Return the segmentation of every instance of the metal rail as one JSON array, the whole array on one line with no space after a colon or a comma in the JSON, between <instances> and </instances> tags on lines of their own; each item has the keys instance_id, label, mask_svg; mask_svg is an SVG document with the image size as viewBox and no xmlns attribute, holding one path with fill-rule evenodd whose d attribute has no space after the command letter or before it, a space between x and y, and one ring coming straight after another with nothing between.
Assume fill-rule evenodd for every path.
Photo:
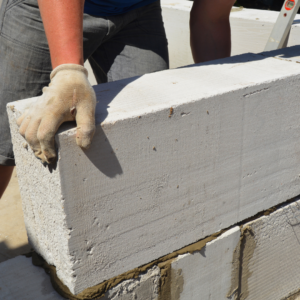
<instances>
[{"instance_id":1,"label":"metal rail","mask_svg":"<svg viewBox=\"0 0 300 300\"><path fill-rule=\"evenodd\" d=\"M296 14L300 6L300 0L286 0L283 5L272 31L270 36L265 47L264 51L269 51L278 49L283 48L286 46L290 30Z\"/></svg>"}]
</instances>

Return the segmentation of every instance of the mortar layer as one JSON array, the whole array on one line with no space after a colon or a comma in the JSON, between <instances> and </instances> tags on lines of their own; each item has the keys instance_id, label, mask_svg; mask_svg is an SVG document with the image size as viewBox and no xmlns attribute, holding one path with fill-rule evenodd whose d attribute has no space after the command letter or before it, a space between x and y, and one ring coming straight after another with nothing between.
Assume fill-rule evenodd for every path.
<instances>
[{"instance_id":1,"label":"mortar layer","mask_svg":"<svg viewBox=\"0 0 300 300\"><path fill-rule=\"evenodd\" d=\"M136 278L147 271L149 269L156 265L161 269L161 282L160 299L165 300L169 299L167 296L171 286L171 264L174 259L180 255L188 253L193 253L196 251L200 251L208 242L212 241L221 235L225 231L223 230L191 245L185 247L143 266L134 269L125 273L119 275L113 278L93 287L85 289L85 290L77 295L72 294L67 286L63 284L57 276L55 267L47 263L41 256L34 252L32 255L32 261L35 266L43 267L50 276L53 287L59 294L67 299L76 300L86 300L99 299L105 295L105 293L120 283L125 280ZM180 286L182 287L183 283L180 273L176 283L179 288L179 296L180 292Z\"/></svg>"}]
</instances>

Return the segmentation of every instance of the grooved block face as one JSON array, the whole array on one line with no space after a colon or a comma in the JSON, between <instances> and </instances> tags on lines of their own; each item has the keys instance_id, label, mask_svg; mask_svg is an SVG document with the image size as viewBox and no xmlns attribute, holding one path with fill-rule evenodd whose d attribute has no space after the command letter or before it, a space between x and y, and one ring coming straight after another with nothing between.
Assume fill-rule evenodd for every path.
<instances>
[{"instance_id":1,"label":"grooved block face","mask_svg":"<svg viewBox=\"0 0 300 300\"><path fill-rule=\"evenodd\" d=\"M170 70L100 85L95 88L98 100L96 116L97 128L91 149L84 151L77 147L75 140L75 129L69 124L62 126L56 137L59 159L56 166L45 167L33 156L32 151L23 147L24 139L19 135L15 120L25 107L37 99L31 99L9 103L8 108L26 226L31 244L47 261L57 267L58 275L74 294L89 287L165 255L295 196L300 194L299 164L300 160L299 127L300 106L298 101L300 73L299 64L260 55L249 54L180 69Z\"/></svg>"},{"instance_id":2,"label":"grooved block face","mask_svg":"<svg viewBox=\"0 0 300 300\"><path fill-rule=\"evenodd\" d=\"M271 300L296 299L298 296L287 298L299 290L299 276L300 264L299 260L300 250L300 202L298 197L298 201L285 206L268 216L256 220L244 225L251 228L255 241L251 254L249 262L243 266L243 277L247 280L247 285L242 288L242 293L247 296L246 300L258 299Z\"/></svg>"}]
</instances>

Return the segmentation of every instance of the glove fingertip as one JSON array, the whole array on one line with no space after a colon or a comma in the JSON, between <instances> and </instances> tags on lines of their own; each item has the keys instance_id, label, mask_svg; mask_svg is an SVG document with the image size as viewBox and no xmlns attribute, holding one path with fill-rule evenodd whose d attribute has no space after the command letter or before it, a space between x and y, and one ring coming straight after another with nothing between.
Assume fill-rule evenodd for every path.
<instances>
[{"instance_id":1,"label":"glove fingertip","mask_svg":"<svg viewBox=\"0 0 300 300\"><path fill-rule=\"evenodd\" d=\"M85 150L89 149L91 144L91 139L89 138L84 137L83 139L81 136L81 138L78 136L76 136L76 142L78 146Z\"/></svg>"},{"instance_id":2,"label":"glove fingertip","mask_svg":"<svg viewBox=\"0 0 300 300\"><path fill-rule=\"evenodd\" d=\"M91 126L89 126L85 128L79 127L77 128L76 141L77 145L82 148L86 150L90 147L95 131L95 126L89 127Z\"/></svg>"},{"instance_id":3,"label":"glove fingertip","mask_svg":"<svg viewBox=\"0 0 300 300\"><path fill-rule=\"evenodd\" d=\"M21 125L24 118L23 115L19 117L16 122L19 127L21 126L19 125Z\"/></svg>"}]
</instances>

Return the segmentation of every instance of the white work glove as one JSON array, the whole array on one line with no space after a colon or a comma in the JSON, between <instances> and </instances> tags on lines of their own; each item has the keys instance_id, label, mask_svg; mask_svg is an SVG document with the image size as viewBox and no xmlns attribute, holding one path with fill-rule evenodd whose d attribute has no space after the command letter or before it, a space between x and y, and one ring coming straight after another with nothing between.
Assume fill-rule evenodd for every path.
<instances>
[{"instance_id":1,"label":"white work glove","mask_svg":"<svg viewBox=\"0 0 300 300\"><path fill-rule=\"evenodd\" d=\"M43 93L36 102L27 109L17 121L20 133L26 140L34 152L35 156L41 159L43 163L51 163L55 162L56 158L55 144L54 137L59 127L63 122L76 120L77 124L77 130L76 139L77 145L85 149L89 148L95 129L95 114L96 98L95 93L87 78L88 72L83 66L74 64L64 64L57 67L51 72L50 77L51 81L48 87L43 87Z\"/></svg>"}]
</instances>

